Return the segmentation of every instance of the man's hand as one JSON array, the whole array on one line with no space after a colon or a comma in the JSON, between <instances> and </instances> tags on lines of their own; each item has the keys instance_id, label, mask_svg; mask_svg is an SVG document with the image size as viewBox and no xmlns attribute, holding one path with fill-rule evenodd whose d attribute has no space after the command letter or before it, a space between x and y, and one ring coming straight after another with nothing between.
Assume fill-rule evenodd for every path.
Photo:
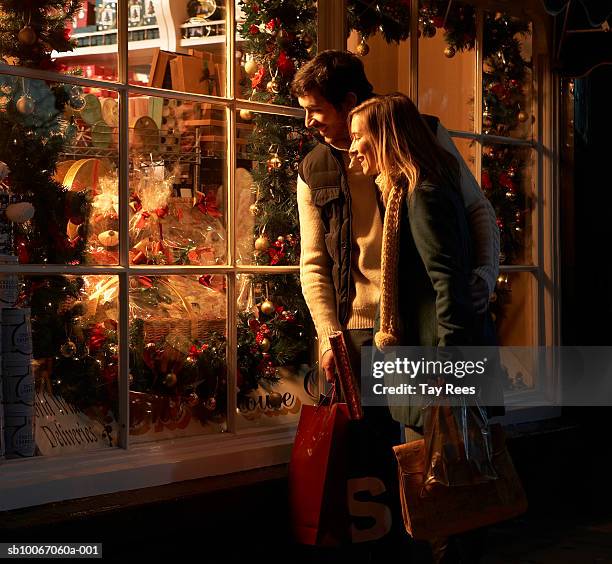
<instances>
[{"instance_id":1,"label":"man's hand","mask_svg":"<svg viewBox=\"0 0 612 564\"><path fill-rule=\"evenodd\" d=\"M325 378L328 383L333 383L335 379L335 372L336 368L335 361L332 350L330 349L324 353L321 360L321 366L325 373Z\"/></svg>"},{"instance_id":2,"label":"man's hand","mask_svg":"<svg viewBox=\"0 0 612 564\"><path fill-rule=\"evenodd\" d=\"M480 314L485 312L487 309L489 301L489 292L487 284L484 279L477 274L473 272L470 282L470 287L472 299L476 313Z\"/></svg>"}]
</instances>

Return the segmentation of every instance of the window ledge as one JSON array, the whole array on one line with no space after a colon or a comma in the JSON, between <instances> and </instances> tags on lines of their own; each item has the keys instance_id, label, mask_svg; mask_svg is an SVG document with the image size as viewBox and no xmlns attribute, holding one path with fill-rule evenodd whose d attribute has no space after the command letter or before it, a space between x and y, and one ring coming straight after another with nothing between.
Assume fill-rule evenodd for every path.
<instances>
[{"instance_id":1,"label":"window ledge","mask_svg":"<svg viewBox=\"0 0 612 564\"><path fill-rule=\"evenodd\" d=\"M199 437L136 445L127 450L115 449L87 452L56 457L35 457L30 459L0 461L0 510L10 510L66 500L106 494L249 470L288 462L295 433L295 426L264 430L260 429L233 435Z\"/></svg>"}]
</instances>

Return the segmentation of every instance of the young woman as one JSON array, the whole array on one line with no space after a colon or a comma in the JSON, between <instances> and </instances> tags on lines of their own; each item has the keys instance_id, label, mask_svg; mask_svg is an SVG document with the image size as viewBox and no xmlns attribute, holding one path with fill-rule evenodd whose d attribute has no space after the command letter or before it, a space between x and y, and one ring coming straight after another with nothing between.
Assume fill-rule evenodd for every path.
<instances>
[{"instance_id":1,"label":"young woman","mask_svg":"<svg viewBox=\"0 0 612 564\"><path fill-rule=\"evenodd\" d=\"M351 140L350 157L360 164L365 175L375 176L385 205L381 266L381 291L379 314L375 329L375 342L378 348L395 345L437 347L480 345L495 345L495 339L490 314L476 314L470 293L470 274L472 270L472 244L460 187L460 169L457 160L437 143L435 134L436 120L422 116L409 98L400 93L369 99L352 110L349 116ZM393 418L406 426L406 440L415 440L422 437L422 402L410 400L409 405L389 406ZM467 541L473 534L452 537L454 549L473 554L480 542ZM455 562L449 556L445 538L432 544L435 561Z\"/></svg>"}]
</instances>

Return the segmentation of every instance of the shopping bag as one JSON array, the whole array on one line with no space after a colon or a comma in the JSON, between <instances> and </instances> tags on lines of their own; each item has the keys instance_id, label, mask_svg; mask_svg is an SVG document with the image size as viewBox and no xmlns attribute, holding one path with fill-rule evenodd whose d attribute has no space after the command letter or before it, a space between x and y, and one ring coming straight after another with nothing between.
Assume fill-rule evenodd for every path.
<instances>
[{"instance_id":1,"label":"shopping bag","mask_svg":"<svg viewBox=\"0 0 612 564\"><path fill-rule=\"evenodd\" d=\"M424 441L420 440L394 447L398 463L401 502L405 528L415 540L427 540L446 537L482 527L512 518L525 512L527 508L526 496L506 447L503 430L499 424L490 425L493 453L493 465L499 478L473 485L448 487L440 484L434 484L426 490L422 488L425 469L425 454Z\"/></svg>"},{"instance_id":2,"label":"shopping bag","mask_svg":"<svg viewBox=\"0 0 612 564\"><path fill-rule=\"evenodd\" d=\"M492 462L492 443L486 410L475 403L468 405L464 400L458 405L444 405L442 401L426 406L423 412L424 430L425 466L423 488L428 488L435 484L447 486L465 486L497 479L497 475Z\"/></svg>"},{"instance_id":3,"label":"shopping bag","mask_svg":"<svg viewBox=\"0 0 612 564\"><path fill-rule=\"evenodd\" d=\"M347 404L336 402L334 397L329 405L310 406L306 405L302 409L289 467L289 495L291 524L295 540L302 544L324 546L334 546L350 541L350 531L346 492L346 436L349 413Z\"/></svg>"}]
</instances>

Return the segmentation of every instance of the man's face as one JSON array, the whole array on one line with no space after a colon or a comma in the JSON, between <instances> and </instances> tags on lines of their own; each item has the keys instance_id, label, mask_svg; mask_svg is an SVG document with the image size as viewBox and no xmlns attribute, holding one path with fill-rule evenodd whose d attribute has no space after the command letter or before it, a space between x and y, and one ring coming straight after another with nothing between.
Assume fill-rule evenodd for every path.
<instances>
[{"instance_id":1,"label":"man's face","mask_svg":"<svg viewBox=\"0 0 612 564\"><path fill-rule=\"evenodd\" d=\"M339 110L331 103L316 91L313 91L297 98L301 107L306 111L305 120L306 127L313 128L324 138L325 142L339 148L348 148L350 140L347 122L348 114L351 108L348 108Z\"/></svg>"}]
</instances>

